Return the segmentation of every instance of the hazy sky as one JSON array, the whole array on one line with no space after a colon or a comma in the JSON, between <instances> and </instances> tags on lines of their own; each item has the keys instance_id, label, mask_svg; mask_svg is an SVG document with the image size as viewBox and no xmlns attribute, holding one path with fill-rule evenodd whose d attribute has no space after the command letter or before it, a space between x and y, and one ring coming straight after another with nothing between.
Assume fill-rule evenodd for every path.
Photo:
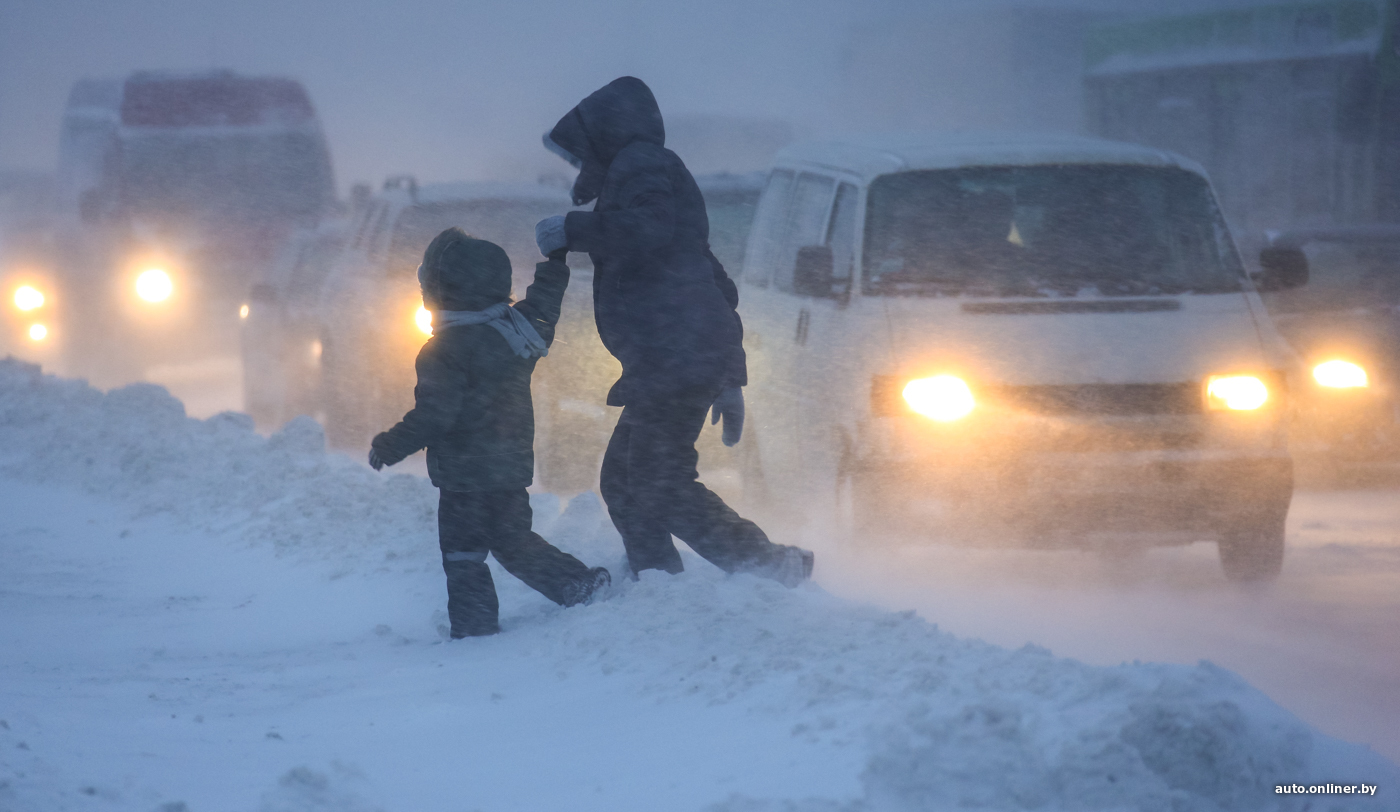
<instances>
[{"instance_id":1,"label":"hazy sky","mask_svg":"<svg viewBox=\"0 0 1400 812\"><path fill-rule=\"evenodd\" d=\"M378 181L387 175L411 171L424 180L531 177L558 164L538 146L539 135L584 95L618 75L635 74L653 86L665 114L713 113L784 118L801 133L851 127L836 91L851 61L851 30L860 24L917 15L947 4L909 0L703 0L672 4L647 0L573 0L569 2L286 0L0 0L0 168L49 168L55 161L59 118L68 89L80 76L122 76L136 69L193 69L224 67L251 74L285 74L302 80L322 116L341 188L356 180ZM1146 0L1062 2L1051 5L1132 11L1154 5Z\"/></svg>"}]
</instances>

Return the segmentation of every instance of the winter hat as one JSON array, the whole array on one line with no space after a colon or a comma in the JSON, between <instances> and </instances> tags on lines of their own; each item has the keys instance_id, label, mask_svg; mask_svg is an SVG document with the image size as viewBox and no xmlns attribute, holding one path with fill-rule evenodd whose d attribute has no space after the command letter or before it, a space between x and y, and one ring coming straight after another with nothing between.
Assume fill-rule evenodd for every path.
<instances>
[{"instance_id":1,"label":"winter hat","mask_svg":"<svg viewBox=\"0 0 1400 812\"><path fill-rule=\"evenodd\" d=\"M429 310L478 311L509 300L511 294L512 270L509 258L501 247L491 242L470 237L460 228L452 227L439 234L430 244L425 252L419 277L425 305Z\"/></svg>"}]
</instances>

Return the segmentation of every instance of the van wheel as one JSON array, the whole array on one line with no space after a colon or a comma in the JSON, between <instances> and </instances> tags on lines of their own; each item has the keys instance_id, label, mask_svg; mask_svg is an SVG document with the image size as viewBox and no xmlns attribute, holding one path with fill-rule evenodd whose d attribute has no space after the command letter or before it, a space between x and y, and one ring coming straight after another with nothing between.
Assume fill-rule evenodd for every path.
<instances>
[{"instance_id":1,"label":"van wheel","mask_svg":"<svg viewBox=\"0 0 1400 812\"><path fill-rule=\"evenodd\" d=\"M1254 583L1271 581L1277 578L1281 571L1284 556L1286 508L1264 517L1255 517L1253 521L1242 521L1222 532L1218 546L1222 568L1228 580L1239 583Z\"/></svg>"}]
</instances>

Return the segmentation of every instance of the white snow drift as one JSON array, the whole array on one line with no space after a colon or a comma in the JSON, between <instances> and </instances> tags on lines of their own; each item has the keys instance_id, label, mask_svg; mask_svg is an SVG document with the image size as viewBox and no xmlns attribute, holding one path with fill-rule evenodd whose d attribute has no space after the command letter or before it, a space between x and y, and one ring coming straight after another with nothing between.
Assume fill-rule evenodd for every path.
<instances>
[{"instance_id":1,"label":"white snow drift","mask_svg":"<svg viewBox=\"0 0 1400 812\"><path fill-rule=\"evenodd\" d=\"M765 798L741 790L708 798L658 798L655 809L769 810L1266 810L1400 810L1400 770L1365 748L1321 736L1231 673L1205 663L1195 667L1149 664L1092 667L1031 646L1014 651L950 635L911 613L891 613L834 599L815 585L789 590L754 577L725 575L690 555L687 573L618 584L609 601L560 611L499 571L504 633L496 638L444 644L433 615L437 599L423 603L416 628L394 630L397 655L433 646L478 668L549 675L549 683L615 703L581 746L610 748L610 724L646 727L649 716L686 708L688 718L750 719L765 726L790 725L790 739L863 754L856 798ZM326 451L318 424L302 417L267 439L255 434L247 417L227 413L202 421L186 418L182 404L156 385L133 385L104 394L81 382L42 375L37 367L10 360L0 362L0 476L30 486L78 489L116 500L138 516L161 516L234 549L239 541L277 550L277 567L320 568L322 584L350 574L368 583L412 573L417 579L437 578L435 491L424 479L382 474ZM551 496L535 496L537 530L592 565L620 563L621 547L598 500L588 493L562 508ZM262 795L262 810L378 808L341 787L342 777L291 763ZM65 765L38 770L0 728L0 810L18 809L25 798L60 797L38 787ZM1380 784L1378 797L1278 795L1275 784ZM526 682L510 700L524 710L550 701L549 689ZM423 743L400 739L383 745L397 757ZM561 787L558 800L578 809L595 808ZM738 747L746 731L734 728L715 748ZM677 739L713 733L675 728L660 733ZM374 782L374 766L361 761L359 782ZM407 680L400 687L410 704L420 683ZM44 709L11 707L0 714L41 714ZM19 681L16 669L0 668L0 680ZM410 811L386 797L383 808ZM19 543L0 535L0 551ZM473 808L453 800L443 810ZM0 683L0 698L15 695Z\"/></svg>"}]
</instances>

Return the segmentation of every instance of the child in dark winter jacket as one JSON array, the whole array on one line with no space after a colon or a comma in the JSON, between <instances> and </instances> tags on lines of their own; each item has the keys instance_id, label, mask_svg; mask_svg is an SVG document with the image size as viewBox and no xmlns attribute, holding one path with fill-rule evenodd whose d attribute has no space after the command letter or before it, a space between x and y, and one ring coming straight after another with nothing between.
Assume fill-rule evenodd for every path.
<instances>
[{"instance_id":1,"label":"child in dark winter jacket","mask_svg":"<svg viewBox=\"0 0 1400 812\"><path fill-rule=\"evenodd\" d=\"M526 490L533 478L533 409L529 382L536 363L552 342L570 272L560 253L539 264L524 301L510 305L512 269L504 250L493 243L472 238L456 227L439 234L428 247L418 273L425 307L433 313L434 332L416 358L415 406L397 425L373 438L369 460L376 471L426 447L429 476L440 492L438 520L452 638L487 635L499 632L497 596L486 558L490 552L507 571L562 606L584 603L611 580L606 568L589 568L531 531L532 515Z\"/></svg>"}]
</instances>

